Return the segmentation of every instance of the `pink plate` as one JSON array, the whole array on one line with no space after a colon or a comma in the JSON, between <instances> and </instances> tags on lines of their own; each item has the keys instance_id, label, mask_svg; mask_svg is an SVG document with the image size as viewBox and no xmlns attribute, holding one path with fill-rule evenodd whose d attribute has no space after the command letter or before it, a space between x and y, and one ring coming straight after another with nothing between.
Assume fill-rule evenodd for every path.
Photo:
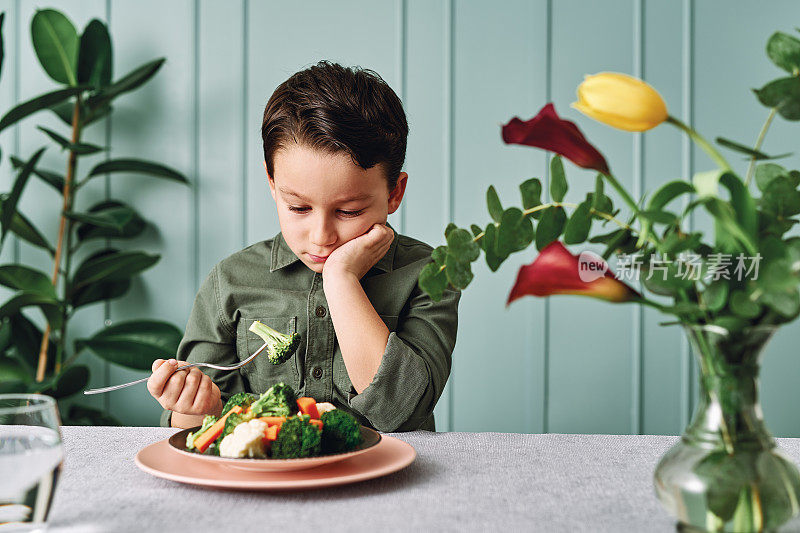
<instances>
[{"instance_id":1,"label":"pink plate","mask_svg":"<svg viewBox=\"0 0 800 533\"><path fill-rule=\"evenodd\" d=\"M317 467L349 458L366 452L381 441L381 435L376 431L362 425L360 428L362 441L353 451L342 453L312 457L292 459L265 459L233 458L202 454L186 451L186 437L190 431L196 431L199 427L183 430L172 435L168 440L172 450L187 457L192 461L213 463L244 470L270 472L299 470Z\"/></svg>"},{"instance_id":2,"label":"pink plate","mask_svg":"<svg viewBox=\"0 0 800 533\"><path fill-rule=\"evenodd\" d=\"M309 469L277 472L254 472L196 460L174 451L166 439L145 447L136 454L135 463L142 470L154 476L183 483L220 488L257 491L307 489L340 485L380 477L400 470L415 461L416 453L412 446L396 438L384 435L378 444L361 454L336 462Z\"/></svg>"}]
</instances>

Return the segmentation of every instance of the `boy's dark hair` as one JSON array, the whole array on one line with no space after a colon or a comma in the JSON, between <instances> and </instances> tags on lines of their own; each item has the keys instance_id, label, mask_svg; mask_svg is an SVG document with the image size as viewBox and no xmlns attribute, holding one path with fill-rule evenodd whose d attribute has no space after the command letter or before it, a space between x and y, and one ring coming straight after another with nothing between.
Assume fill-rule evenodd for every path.
<instances>
[{"instance_id":1,"label":"boy's dark hair","mask_svg":"<svg viewBox=\"0 0 800 533\"><path fill-rule=\"evenodd\" d=\"M408 130L408 125L401 101L385 81L374 71L357 67L346 67L327 61L321 61L315 65L294 74L275 89L266 106L261 129L265 162L270 176L274 176L274 154L290 142L330 153L348 153L355 164L366 170L378 164L383 164L390 191L394 189L405 158Z\"/></svg>"}]
</instances>

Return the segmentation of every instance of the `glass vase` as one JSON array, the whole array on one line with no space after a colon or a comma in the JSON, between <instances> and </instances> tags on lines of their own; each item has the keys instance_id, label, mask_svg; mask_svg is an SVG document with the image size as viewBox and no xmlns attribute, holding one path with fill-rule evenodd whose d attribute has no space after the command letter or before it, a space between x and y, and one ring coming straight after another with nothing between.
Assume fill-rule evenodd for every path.
<instances>
[{"instance_id":1,"label":"glass vase","mask_svg":"<svg viewBox=\"0 0 800 533\"><path fill-rule=\"evenodd\" d=\"M742 532L771 531L800 513L800 474L794 463L783 455L764 424L758 393L759 364L764 347L777 329L772 326L758 326L732 332L720 327L687 325L685 329L700 367L700 398L693 418L679 441L661 459L655 471L654 480L657 496L666 508L679 522L679 527L685 531L728 531Z\"/></svg>"}]
</instances>

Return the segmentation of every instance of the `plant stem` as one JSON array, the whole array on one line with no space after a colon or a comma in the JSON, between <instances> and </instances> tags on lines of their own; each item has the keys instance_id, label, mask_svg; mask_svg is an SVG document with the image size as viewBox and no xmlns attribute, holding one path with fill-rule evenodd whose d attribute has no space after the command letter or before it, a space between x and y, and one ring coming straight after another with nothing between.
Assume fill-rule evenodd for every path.
<instances>
[{"instance_id":1,"label":"plant stem","mask_svg":"<svg viewBox=\"0 0 800 533\"><path fill-rule=\"evenodd\" d=\"M760 132L753 151L759 151L771 122L776 114L776 108L772 107L770 112ZM748 187L752 179L753 173L755 166L756 157L753 155L750 160L746 177L745 184Z\"/></svg>"},{"instance_id":2,"label":"plant stem","mask_svg":"<svg viewBox=\"0 0 800 533\"><path fill-rule=\"evenodd\" d=\"M68 274L71 254L69 249L72 223L64 214L71 209L72 201L72 194L71 185L77 162L77 157L75 151L70 151L62 194L63 200L57 243L52 280L53 285L56 291L58 290L58 277L61 270L60 266L65 233L67 237L66 248L67 248L65 270L64 268L65 278ZM43 334L39 355L36 378L37 383L43 381L47 364L48 347L51 328L49 320ZM66 285L65 288L65 297L63 305L61 335L58 340L59 344L55 366L55 374L60 371L62 354L66 341L66 318L67 314L66 301ZM77 94L73 113L71 143L78 144L80 137L80 113L81 97Z\"/></svg>"},{"instance_id":3,"label":"plant stem","mask_svg":"<svg viewBox=\"0 0 800 533\"><path fill-rule=\"evenodd\" d=\"M725 170L731 170L731 166L719 152L695 130L678 119L669 115L666 121L674 125L685 132L693 141L705 151L718 166Z\"/></svg>"}]
</instances>

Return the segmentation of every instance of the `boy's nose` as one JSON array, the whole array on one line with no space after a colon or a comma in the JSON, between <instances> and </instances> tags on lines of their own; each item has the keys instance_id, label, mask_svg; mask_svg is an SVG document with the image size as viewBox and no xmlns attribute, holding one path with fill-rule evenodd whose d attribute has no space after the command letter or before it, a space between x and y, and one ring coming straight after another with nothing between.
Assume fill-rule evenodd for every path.
<instances>
[{"instance_id":1,"label":"boy's nose","mask_svg":"<svg viewBox=\"0 0 800 533\"><path fill-rule=\"evenodd\" d=\"M332 245L336 242L336 233L333 225L324 217L322 217L316 221L311 237L312 244L321 248Z\"/></svg>"}]
</instances>

